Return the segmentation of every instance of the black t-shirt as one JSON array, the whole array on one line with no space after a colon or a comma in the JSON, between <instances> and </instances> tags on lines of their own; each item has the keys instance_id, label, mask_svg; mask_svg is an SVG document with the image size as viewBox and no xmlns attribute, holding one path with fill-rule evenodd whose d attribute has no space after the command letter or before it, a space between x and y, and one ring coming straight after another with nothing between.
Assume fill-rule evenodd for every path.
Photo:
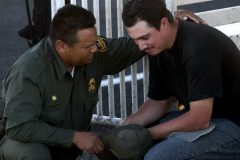
<instances>
[{"instance_id":1,"label":"black t-shirt","mask_svg":"<svg viewBox=\"0 0 240 160\"><path fill-rule=\"evenodd\" d=\"M201 24L197 24L180 20L176 39L172 48L163 52L156 56L149 56L150 71L149 76L149 88L148 97L157 100L162 100L172 96L176 97L177 100L185 106L185 111L189 110L189 102L203 99L211 97L214 97L214 104L212 118L227 118L239 124L240 124L240 52L236 45L230 40L230 38L214 28Z\"/></svg>"}]
</instances>

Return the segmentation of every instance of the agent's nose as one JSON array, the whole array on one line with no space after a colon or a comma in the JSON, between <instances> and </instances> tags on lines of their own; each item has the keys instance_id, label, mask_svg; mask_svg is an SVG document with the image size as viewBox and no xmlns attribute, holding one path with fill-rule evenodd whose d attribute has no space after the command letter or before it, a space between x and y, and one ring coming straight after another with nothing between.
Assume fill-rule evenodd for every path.
<instances>
[{"instance_id":1,"label":"agent's nose","mask_svg":"<svg viewBox=\"0 0 240 160\"><path fill-rule=\"evenodd\" d=\"M91 47L90 51L93 53L96 53L98 50L98 48L96 44L93 44Z\"/></svg>"}]
</instances>

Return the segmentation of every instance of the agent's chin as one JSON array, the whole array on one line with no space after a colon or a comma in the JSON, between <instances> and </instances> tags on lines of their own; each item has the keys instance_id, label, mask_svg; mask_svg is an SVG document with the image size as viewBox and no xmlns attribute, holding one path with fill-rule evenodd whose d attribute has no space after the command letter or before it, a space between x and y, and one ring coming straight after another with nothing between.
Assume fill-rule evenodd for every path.
<instances>
[{"instance_id":1,"label":"agent's chin","mask_svg":"<svg viewBox=\"0 0 240 160\"><path fill-rule=\"evenodd\" d=\"M89 59L86 61L86 64L91 64L93 62L93 58Z\"/></svg>"}]
</instances>

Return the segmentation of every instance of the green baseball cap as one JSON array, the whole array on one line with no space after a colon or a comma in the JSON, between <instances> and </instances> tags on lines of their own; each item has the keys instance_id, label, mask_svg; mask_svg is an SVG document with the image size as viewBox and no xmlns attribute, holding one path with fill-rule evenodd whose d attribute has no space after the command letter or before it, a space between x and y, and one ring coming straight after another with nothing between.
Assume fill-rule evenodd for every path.
<instances>
[{"instance_id":1,"label":"green baseball cap","mask_svg":"<svg viewBox=\"0 0 240 160\"><path fill-rule=\"evenodd\" d=\"M97 155L99 159L104 160L142 160L145 154L153 144L153 142L152 138L148 129L136 124L131 124L123 126L122 126L111 130L106 133L102 134L100 137L104 145L104 152Z\"/></svg>"}]
</instances>

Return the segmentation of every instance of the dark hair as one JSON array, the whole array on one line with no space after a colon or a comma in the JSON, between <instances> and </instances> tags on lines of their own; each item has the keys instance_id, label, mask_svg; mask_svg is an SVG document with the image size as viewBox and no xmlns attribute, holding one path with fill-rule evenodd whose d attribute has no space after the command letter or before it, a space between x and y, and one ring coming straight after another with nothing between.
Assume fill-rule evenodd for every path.
<instances>
[{"instance_id":1,"label":"dark hair","mask_svg":"<svg viewBox=\"0 0 240 160\"><path fill-rule=\"evenodd\" d=\"M137 23L138 21L142 20L146 21L149 25L157 29L161 28L160 27L160 22L163 17L166 17L169 21L171 24L173 21L173 17L170 11L168 10L167 10L165 2L162 0L128 0L123 9L122 16L123 22L126 27L131 27Z\"/></svg>"},{"instance_id":2,"label":"dark hair","mask_svg":"<svg viewBox=\"0 0 240 160\"><path fill-rule=\"evenodd\" d=\"M51 25L49 37L53 43L58 39L63 41L69 45L71 45L79 40L77 38L76 36L76 32L82 29L91 28L95 27L96 20L92 12L89 11L79 6L73 5L66 5L58 10L56 14L53 18Z\"/></svg>"}]
</instances>

